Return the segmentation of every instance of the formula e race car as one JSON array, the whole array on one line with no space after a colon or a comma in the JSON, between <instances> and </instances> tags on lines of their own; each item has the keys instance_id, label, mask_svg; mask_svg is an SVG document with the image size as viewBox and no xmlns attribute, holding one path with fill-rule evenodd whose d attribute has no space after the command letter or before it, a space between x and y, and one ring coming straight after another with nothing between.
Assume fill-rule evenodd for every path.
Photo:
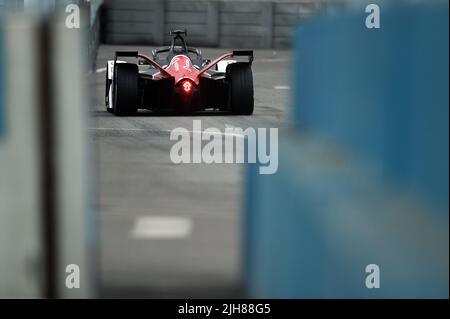
<instances>
[{"instance_id":1,"label":"formula e race car","mask_svg":"<svg viewBox=\"0 0 450 319\"><path fill-rule=\"evenodd\" d=\"M116 52L114 60L108 61L106 75L105 103L108 111L117 115L134 115L138 109L148 109L154 111L172 110L186 113L209 109L227 111L233 114L246 115L252 115L254 108L254 98L252 69L253 51L234 51L224 54L215 60L204 59L200 50L196 48L188 47L184 37L188 35L186 30L174 30L170 32L172 37L170 46L162 47L154 49L150 57L135 51L122 51ZM132 63L117 59L121 57L136 58L138 63ZM226 60L235 57L245 61Z\"/></svg>"}]
</instances>

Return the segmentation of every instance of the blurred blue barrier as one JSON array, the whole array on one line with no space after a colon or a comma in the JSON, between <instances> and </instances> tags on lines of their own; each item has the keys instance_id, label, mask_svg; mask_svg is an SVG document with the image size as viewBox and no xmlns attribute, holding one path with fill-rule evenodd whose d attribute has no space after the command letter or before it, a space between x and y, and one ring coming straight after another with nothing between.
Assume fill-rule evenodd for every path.
<instances>
[{"instance_id":1,"label":"blurred blue barrier","mask_svg":"<svg viewBox=\"0 0 450 319\"><path fill-rule=\"evenodd\" d=\"M5 96L4 89L5 91L4 85L5 87L4 80L4 67L5 63L3 63L4 59L3 48L3 25L1 17L0 20L0 72L0 143L5 130L4 125L5 125L4 112L5 107L4 106L5 101L4 100Z\"/></svg>"},{"instance_id":2,"label":"blurred blue barrier","mask_svg":"<svg viewBox=\"0 0 450 319\"><path fill-rule=\"evenodd\" d=\"M321 134L361 155L379 166L383 173L394 182L412 186L419 192L429 197L442 207L448 206L449 142L448 119L449 115L448 68L448 2L440 1L438 5L392 6L385 9L381 7L381 29L367 29L364 24L366 15L363 11L342 16L325 17L298 31L296 35L295 84L296 82L294 116L296 126Z\"/></svg>"},{"instance_id":3,"label":"blurred blue barrier","mask_svg":"<svg viewBox=\"0 0 450 319\"><path fill-rule=\"evenodd\" d=\"M273 298L385 298L448 297L448 216L436 212L432 205L401 189L395 188L378 174L376 170L333 145L309 136L291 133L280 138L279 171L274 175L259 175L257 167L250 166L248 172L247 213L245 223L245 279L250 297ZM365 285L365 266L376 263L380 268L380 289L367 289Z\"/></svg>"},{"instance_id":4,"label":"blurred blue barrier","mask_svg":"<svg viewBox=\"0 0 450 319\"><path fill-rule=\"evenodd\" d=\"M381 9L381 30L365 29L365 12L344 13L318 19L297 32L294 74L294 130L281 136L279 148L279 169L276 175L259 176L257 167L248 166L245 226L245 282L250 297L301 298L448 298L449 251L448 218L449 149L448 142L448 4L437 1L438 5L392 6L387 10ZM367 289L365 266L376 263L380 268L380 289Z\"/></svg>"}]
</instances>

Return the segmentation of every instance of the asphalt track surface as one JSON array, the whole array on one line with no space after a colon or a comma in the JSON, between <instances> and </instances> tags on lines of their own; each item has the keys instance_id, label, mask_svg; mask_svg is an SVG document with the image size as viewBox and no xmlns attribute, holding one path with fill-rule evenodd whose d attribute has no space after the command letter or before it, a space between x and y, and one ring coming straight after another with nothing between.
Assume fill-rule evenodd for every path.
<instances>
[{"instance_id":1,"label":"asphalt track surface","mask_svg":"<svg viewBox=\"0 0 450 319\"><path fill-rule=\"evenodd\" d=\"M138 50L149 54L151 47L121 46L100 46L95 77L95 93L91 108L92 123L89 132L95 148L98 173L98 204L100 212L100 262L101 297L137 297L224 298L245 296L242 287L242 243L243 187L245 164L174 164L170 159L170 149L175 142L169 139L170 131L181 126L192 132L193 120L198 119L202 120L202 128L215 127L223 132L226 126L264 128L277 127L281 129L288 125L290 97L290 51L256 50L253 70L255 93L255 110L253 116L242 116L203 114L185 116L154 114L145 111L133 117L117 117L106 112L104 105L105 70L106 60L112 59L116 50ZM203 49L204 57L214 58L227 50L219 49Z\"/></svg>"}]
</instances>

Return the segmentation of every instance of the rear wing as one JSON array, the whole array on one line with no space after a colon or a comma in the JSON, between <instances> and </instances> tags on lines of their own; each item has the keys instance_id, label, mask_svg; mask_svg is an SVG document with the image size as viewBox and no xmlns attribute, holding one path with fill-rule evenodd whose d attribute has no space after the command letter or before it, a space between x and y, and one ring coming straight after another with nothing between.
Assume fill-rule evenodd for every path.
<instances>
[{"instance_id":1,"label":"rear wing","mask_svg":"<svg viewBox=\"0 0 450 319\"><path fill-rule=\"evenodd\" d=\"M133 57L137 58L139 54L138 51L116 51L115 54L115 61L117 61L117 58L120 57Z\"/></svg>"},{"instance_id":2,"label":"rear wing","mask_svg":"<svg viewBox=\"0 0 450 319\"><path fill-rule=\"evenodd\" d=\"M200 70L199 75L203 74L205 72L216 65L217 63L226 58L235 57L239 56L240 57L244 56L248 57L248 63L252 63L254 59L253 50L234 50L223 55L213 61L202 69Z\"/></svg>"},{"instance_id":3,"label":"rear wing","mask_svg":"<svg viewBox=\"0 0 450 319\"><path fill-rule=\"evenodd\" d=\"M249 62L253 62L254 58L253 54L253 50L234 50L236 51L232 51L233 55L233 57L236 56L248 56L249 60Z\"/></svg>"}]
</instances>

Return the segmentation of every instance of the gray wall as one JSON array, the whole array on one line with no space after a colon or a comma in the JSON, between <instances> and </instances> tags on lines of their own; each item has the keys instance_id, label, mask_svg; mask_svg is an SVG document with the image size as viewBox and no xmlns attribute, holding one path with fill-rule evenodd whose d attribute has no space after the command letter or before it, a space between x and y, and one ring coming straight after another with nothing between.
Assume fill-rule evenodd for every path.
<instances>
[{"instance_id":1,"label":"gray wall","mask_svg":"<svg viewBox=\"0 0 450 319\"><path fill-rule=\"evenodd\" d=\"M109 0L106 7L105 36L106 43L119 44L148 44L161 45L168 42L170 30L176 28L188 28L188 44L201 46L268 48L285 48L290 46L290 37L293 30L293 26L318 13L325 8L325 0L253 1L186 0L182 1L168 0Z\"/></svg>"},{"instance_id":2,"label":"gray wall","mask_svg":"<svg viewBox=\"0 0 450 319\"><path fill-rule=\"evenodd\" d=\"M103 0L0 0L0 13L5 12L7 13L12 12L19 12L24 11L30 13L44 14L54 12L64 12L65 7L69 4L78 4L78 5L91 8L91 13L90 20L92 25L95 21L96 17L96 13L101 4Z\"/></svg>"},{"instance_id":3,"label":"gray wall","mask_svg":"<svg viewBox=\"0 0 450 319\"><path fill-rule=\"evenodd\" d=\"M23 0L0 0L0 13L4 12L15 11L19 11L23 9Z\"/></svg>"}]
</instances>

